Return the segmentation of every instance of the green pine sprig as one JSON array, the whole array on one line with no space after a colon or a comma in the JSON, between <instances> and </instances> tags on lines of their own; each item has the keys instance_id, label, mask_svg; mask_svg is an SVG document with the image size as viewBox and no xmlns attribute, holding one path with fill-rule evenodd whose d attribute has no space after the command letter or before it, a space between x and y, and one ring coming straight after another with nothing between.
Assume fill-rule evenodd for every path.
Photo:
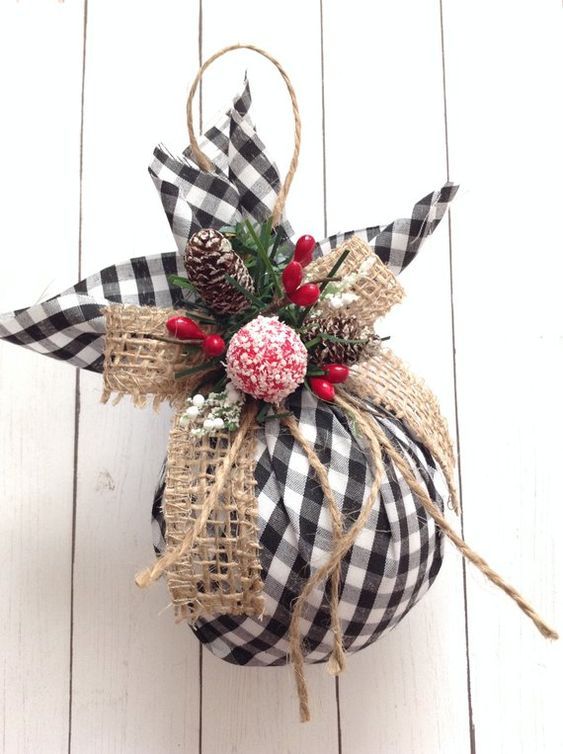
<instances>
[{"instance_id":1,"label":"green pine sprig","mask_svg":"<svg viewBox=\"0 0 563 754\"><path fill-rule=\"evenodd\" d=\"M344 249L335 263L328 273L325 279L320 286L321 298L324 291L336 274L350 253L350 249ZM297 320L297 327L300 328L316 304L313 305L303 310Z\"/></svg>"}]
</instances>

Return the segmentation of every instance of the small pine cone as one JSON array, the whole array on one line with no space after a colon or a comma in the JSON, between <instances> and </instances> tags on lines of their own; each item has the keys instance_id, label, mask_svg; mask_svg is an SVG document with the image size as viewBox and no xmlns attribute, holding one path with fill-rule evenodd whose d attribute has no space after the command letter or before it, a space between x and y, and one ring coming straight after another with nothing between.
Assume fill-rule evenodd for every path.
<instances>
[{"instance_id":1,"label":"small pine cone","mask_svg":"<svg viewBox=\"0 0 563 754\"><path fill-rule=\"evenodd\" d=\"M185 265L188 278L208 306L219 314L234 314L247 309L250 305L248 299L225 279L226 274L230 276L250 292L254 292L253 281L242 259L233 251L229 240L221 232L211 229L202 229L191 237L185 251Z\"/></svg>"},{"instance_id":2,"label":"small pine cone","mask_svg":"<svg viewBox=\"0 0 563 754\"><path fill-rule=\"evenodd\" d=\"M379 344L379 338L375 336L370 328L361 327L355 316L340 316L336 315L313 318L306 324L303 337L305 341L310 341L323 333L347 340L362 340L368 342L356 343L335 342L323 339L316 345L309 348L309 357L312 363L320 365L331 363L350 365L369 358L374 354Z\"/></svg>"}]
</instances>

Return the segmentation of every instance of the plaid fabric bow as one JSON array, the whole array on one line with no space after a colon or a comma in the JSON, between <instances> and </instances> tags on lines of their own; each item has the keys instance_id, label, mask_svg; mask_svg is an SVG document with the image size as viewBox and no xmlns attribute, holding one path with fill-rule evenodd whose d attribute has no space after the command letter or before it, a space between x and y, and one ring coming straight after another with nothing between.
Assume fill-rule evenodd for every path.
<instances>
[{"instance_id":1,"label":"plaid fabric bow","mask_svg":"<svg viewBox=\"0 0 563 754\"><path fill-rule=\"evenodd\" d=\"M157 188L179 251L133 258L95 273L58 295L31 307L8 313L0 317L0 338L85 369L102 372L106 324L101 310L113 303L155 306L160 308L180 307L184 301L182 291L168 283L168 275L182 273L182 256L188 236L203 227L218 227L247 218L261 223L272 211L280 184L279 172L268 156L250 117L251 95L248 81L220 121L205 132L199 145L216 166L213 173L204 173L191 158L189 148L176 157L161 145L157 146L149 171ZM366 241L393 273L398 274L414 259L422 243L434 230L444 215L457 190L454 184L446 183L443 187L429 194L415 204L411 216L391 223L333 235L319 242L317 254L324 254L354 234ZM293 234L290 224L284 218L282 226L289 238Z\"/></svg>"}]
</instances>

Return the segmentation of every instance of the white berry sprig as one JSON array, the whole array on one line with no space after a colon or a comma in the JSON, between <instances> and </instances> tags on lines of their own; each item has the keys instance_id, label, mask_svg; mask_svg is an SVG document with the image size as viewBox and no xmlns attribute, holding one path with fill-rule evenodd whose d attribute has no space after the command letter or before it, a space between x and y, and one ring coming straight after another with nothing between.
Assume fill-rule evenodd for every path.
<instances>
[{"instance_id":1,"label":"white berry sprig","mask_svg":"<svg viewBox=\"0 0 563 754\"><path fill-rule=\"evenodd\" d=\"M224 391L211 393L206 397L201 394L196 394L187 398L185 408L179 420L180 425L184 428L190 427L190 433L195 437L214 434L225 429L231 431L239 428L241 411L245 400L244 395L235 388L231 382L227 382Z\"/></svg>"},{"instance_id":2,"label":"white berry sprig","mask_svg":"<svg viewBox=\"0 0 563 754\"><path fill-rule=\"evenodd\" d=\"M338 280L330 281L327 285L323 293L323 300L327 303L329 307L335 310L341 309L348 306L358 300L358 295L351 290L360 278L366 276L376 260L368 258L362 262L358 270L349 273Z\"/></svg>"}]
</instances>

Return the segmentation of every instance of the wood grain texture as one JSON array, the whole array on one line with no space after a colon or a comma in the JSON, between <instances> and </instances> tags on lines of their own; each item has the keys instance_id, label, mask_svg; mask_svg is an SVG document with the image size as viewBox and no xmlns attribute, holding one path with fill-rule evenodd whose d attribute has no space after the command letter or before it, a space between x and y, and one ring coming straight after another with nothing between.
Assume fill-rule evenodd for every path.
<instances>
[{"instance_id":1,"label":"wood grain texture","mask_svg":"<svg viewBox=\"0 0 563 754\"><path fill-rule=\"evenodd\" d=\"M99 0L88 4L84 103L83 178L80 185L83 0L5 0L0 9L0 52L8 117L0 121L3 146L0 312L37 301L122 258L175 248L167 222L146 168L159 140L179 151L186 143L184 97L198 64L200 39L204 56L233 41L264 46L282 61L296 85L304 123L302 159L287 207L297 234L332 232L395 219L446 179L448 159L452 179L463 185L451 211L452 282L446 221L402 278L408 298L379 328L392 336L392 346L437 393L453 430L456 424L454 370L457 382L465 536L562 631L559 478L563 364L560 233L561 111L559 100L561 8L557 3L412 0L370 4L289 1L274 12L256 0L171 0L167 3ZM140 593L131 576L152 558L150 522L152 491L165 449L170 413L99 405L100 377L81 373L77 416L74 370L2 342L0 365L0 502L2 678L0 740L5 754L147 754L235 752L281 754L451 754L553 754L563 749L559 712L563 656L560 645L547 643L507 599L470 568L467 572L467 617L460 559L448 546L443 570L428 595L393 633L353 658L337 689L323 667L308 668L314 717L310 725L299 724L290 668L235 668L202 651L188 629L173 623L164 584ZM256 126L282 170L290 158L292 125L286 91L266 61L241 51L214 64L203 80L203 120L213 120L239 88L248 68ZM73 568L73 497L76 517Z\"/></svg>"},{"instance_id":2,"label":"wood grain texture","mask_svg":"<svg viewBox=\"0 0 563 754\"><path fill-rule=\"evenodd\" d=\"M384 224L409 212L413 203L446 181L446 171L439 8L435 1L406 0L374 7L369 24L356 24L364 4L355 1L344 6L326 4L324 12L328 229L333 232L364 224ZM469 751L469 733L462 576L460 558L447 544L444 565L432 590L392 633L350 660L348 671L341 678L342 731L343 751L362 754L377 750L391 754ZM423 375L438 397L451 428L455 429L447 225L445 221L401 278L408 297L377 327L381 335L392 335L390 346L419 374ZM336 38L355 40L345 48L334 44Z\"/></svg>"},{"instance_id":3,"label":"wood grain texture","mask_svg":"<svg viewBox=\"0 0 563 754\"><path fill-rule=\"evenodd\" d=\"M0 583L0 749L7 754L66 751L68 735L70 592L73 494L74 390L75 377L72 368L4 343L0 363L0 561L2 572ZM26 7L4 2L0 8L0 62L4 108L0 126L3 155L0 187L2 262L0 281L0 311L24 306L72 281L77 269L79 142L82 29L82 2L69 7ZM53 40L57 41L57 56L51 54Z\"/></svg>"},{"instance_id":4,"label":"wood grain texture","mask_svg":"<svg viewBox=\"0 0 563 754\"><path fill-rule=\"evenodd\" d=\"M561 8L555 3L475 3L470 7L448 0L443 4L451 171L466 188L452 209L452 227L462 465L466 538L561 631L563 624L561 601L563 564L556 540L563 525L559 474L561 445L563 340L560 282L562 276L561 243L554 219L561 214L561 134L563 127L560 98L554 95L561 85ZM563 749L558 701L561 697L562 646L546 642L517 608L473 572L468 580L469 640L476 751L489 752L555 752Z\"/></svg>"},{"instance_id":5,"label":"wood grain texture","mask_svg":"<svg viewBox=\"0 0 563 754\"><path fill-rule=\"evenodd\" d=\"M199 699L198 646L187 628L175 625L164 583L142 592L133 583L135 573L153 560L150 521L153 491L166 450L171 411L136 410L127 400L116 406L100 404L101 376L83 373L80 382L80 416L77 477L78 483L74 588L74 648L71 751L78 754L136 752L151 754L174 751L198 752ZM197 9L179 1L163 7L154 1L148 4L99 2L88 5L84 144L82 266L84 275L124 258L175 248L147 167L154 147L175 123L183 133L182 101L186 84L186 71L196 69L196 49L186 53L185 37L197 29ZM170 49L181 51L182 62L170 60ZM156 16L161 33L154 33Z\"/></svg>"}]
</instances>

